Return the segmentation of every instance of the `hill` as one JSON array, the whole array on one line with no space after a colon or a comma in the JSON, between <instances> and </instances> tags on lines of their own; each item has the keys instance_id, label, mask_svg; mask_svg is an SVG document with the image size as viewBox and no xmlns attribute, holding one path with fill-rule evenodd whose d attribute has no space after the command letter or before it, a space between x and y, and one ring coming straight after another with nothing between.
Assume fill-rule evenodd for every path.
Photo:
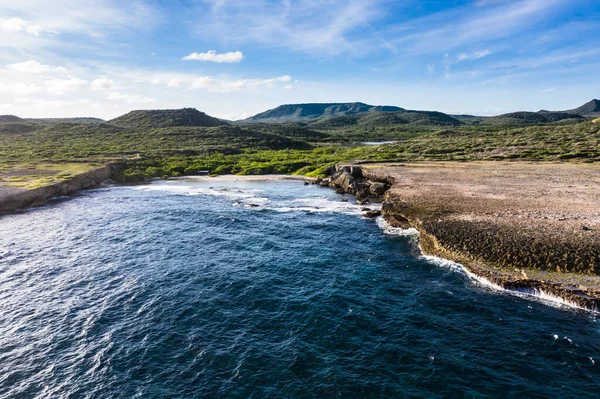
<instances>
[{"instance_id":1,"label":"hill","mask_svg":"<svg viewBox=\"0 0 600 399\"><path fill-rule=\"evenodd\" d=\"M193 108L185 108L181 109L151 110L139 110L133 111L107 122L113 125L135 129L150 129L181 126L212 127L227 125L228 123L208 115Z\"/></svg>"},{"instance_id":2,"label":"hill","mask_svg":"<svg viewBox=\"0 0 600 399\"><path fill-rule=\"evenodd\" d=\"M562 112L538 111L540 112L517 112L499 115L487 118L482 123L493 125L522 126L546 124L564 121L582 122L584 118L581 115L572 113Z\"/></svg>"},{"instance_id":3,"label":"hill","mask_svg":"<svg viewBox=\"0 0 600 399\"><path fill-rule=\"evenodd\" d=\"M13 123L18 122L24 122L24 120L14 115L0 115L0 123L4 123L9 122Z\"/></svg>"},{"instance_id":4,"label":"hill","mask_svg":"<svg viewBox=\"0 0 600 399\"><path fill-rule=\"evenodd\" d=\"M451 114L450 116L462 122L467 123L476 124L484 122L488 117L484 116L480 116L465 114Z\"/></svg>"},{"instance_id":5,"label":"hill","mask_svg":"<svg viewBox=\"0 0 600 399\"><path fill-rule=\"evenodd\" d=\"M600 117L600 100L594 99L587 103L577 108L563 112L578 114L587 117Z\"/></svg>"},{"instance_id":6,"label":"hill","mask_svg":"<svg viewBox=\"0 0 600 399\"><path fill-rule=\"evenodd\" d=\"M258 122L255 122L250 124L245 123L241 123L240 126L247 126L254 130L257 130L262 132L275 134L281 136L288 137L296 140L300 140L310 142L316 142L323 141L331 137L328 134L311 129L309 127L296 124L282 124Z\"/></svg>"},{"instance_id":7,"label":"hill","mask_svg":"<svg viewBox=\"0 0 600 399\"><path fill-rule=\"evenodd\" d=\"M328 118L343 115L349 115L362 114L372 112L391 112L402 111L402 108L393 106L375 106L366 104L359 102L354 103L319 103L291 104L283 105L256 115L245 120L248 121L275 122L304 122L322 118Z\"/></svg>"},{"instance_id":8,"label":"hill","mask_svg":"<svg viewBox=\"0 0 600 399\"><path fill-rule=\"evenodd\" d=\"M444 113L433 111L410 111L405 110L396 112L371 112L366 114L354 115L348 115L318 120L309 126L316 128L332 129L343 127L355 126L368 128L382 126L406 125L425 126L455 126L462 125L462 122Z\"/></svg>"},{"instance_id":9,"label":"hill","mask_svg":"<svg viewBox=\"0 0 600 399\"><path fill-rule=\"evenodd\" d=\"M29 118L23 119L28 122L47 123L77 123L81 124L96 123L101 123L105 121L99 118L91 117L75 117L71 118Z\"/></svg>"}]
</instances>

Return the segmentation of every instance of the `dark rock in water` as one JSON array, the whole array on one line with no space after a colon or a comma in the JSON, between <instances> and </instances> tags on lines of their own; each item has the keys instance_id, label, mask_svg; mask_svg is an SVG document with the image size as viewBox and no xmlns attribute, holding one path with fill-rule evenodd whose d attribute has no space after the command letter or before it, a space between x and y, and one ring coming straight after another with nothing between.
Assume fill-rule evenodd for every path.
<instances>
[{"instance_id":1,"label":"dark rock in water","mask_svg":"<svg viewBox=\"0 0 600 399\"><path fill-rule=\"evenodd\" d=\"M361 207L361 211L365 212L372 211L372 209L367 207L363 207L362 209Z\"/></svg>"},{"instance_id":2,"label":"dark rock in water","mask_svg":"<svg viewBox=\"0 0 600 399\"><path fill-rule=\"evenodd\" d=\"M331 179L329 178L325 178L321 180L319 184L322 186L329 186L331 182Z\"/></svg>"},{"instance_id":3,"label":"dark rock in water","mask_svg":"<svg viewBox=\"0 0 600 399\"><path fill-rule=\"evenodd\" d=\"M338 194L345 194L346 192L343 188L339 187L335 189L335 193Z\"/></svg>"},{"instance_id":4,"label":"dark rock in water","mask_svg":"<svg viewBox=\"0 0 600 399\"><path fill-rule=\"evenodd\" d=\"M375 218L382 215L381 211L377 210L371 210L364 213L363 216L367 218Z\"/></svg>"},{"instance_id":5,"label":"dark rock in water","mask_svg":"<svg viewBox=\"0 0 600 399\"><path fill-rule=\"evenodd\" d=\"M371 184L369 189L371 193L378 196L382 196L387 191L388 187L384 183L376 182Z\"/></svg>"},{"instance_id":6,"label":"dark rock in water","mask_svg":"<svg viewBox=\"0 0 600 399\"><path fill-rule=\"evenodd\" d=\"M258 204L248 204L249 207L260 207L260 205Z\"/></svg>"},{"instance_id":7,"label":"dark rock in water","mask_svg":"<svg viewBox=\"0 0 600 399\"><path fill-rule=\"evenodd\" d=\"M359 205L364 205L370 202L368 197L357 197L356 202Z\"/></svg>"},{"instance_id":8,"label":"dark rock in water","mask_svg":"<svg viewBox=\"0 0 600 399\"><path fill-rule=\"evenodd\" d=\"M307 181L305 181L304 184L306 186L310 185L311 184Z\"/></svg>"},{"instance_id":9,"label":"dark rock in water","mask_svg":"<svg viewBox=\"0 0 600 399\"><path fill-rule=\"evenodd\" d=\"M321 183L323 179L319 177L320 178L318 178L313 182L316 184L321 184Z\"/></svg>"},{"instance_id":10,"label":"dark rock in water","mask_svg":"<svg viewBox=\"0 0 600 399\"><path fill-rule=\"evenodd\" d=\"M348 199L347 198L343 198L342 197L341 202L348 202Z\"/></svg>"}]
</instances>

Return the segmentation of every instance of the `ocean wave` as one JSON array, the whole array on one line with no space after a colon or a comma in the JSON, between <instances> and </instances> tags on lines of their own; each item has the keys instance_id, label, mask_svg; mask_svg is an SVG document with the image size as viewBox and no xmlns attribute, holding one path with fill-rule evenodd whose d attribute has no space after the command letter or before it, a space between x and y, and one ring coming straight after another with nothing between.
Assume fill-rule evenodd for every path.
<instances>
[{"instance_id":1,"label":"ocean wave","mask_svg":"<svg viewBox=\"0 0 600 399\"><path fill-rule=\"evenodd\" d=\"M236 198L252 198L263 192L265 190L253 189L245 189L229 188L215 187L207 188L184 185L166 184L162 181L161 184L155 184L136 186L132 186L131 189L142 191L156 191L167 192L180 195L198 196L199 195L218 196Z\"/></svg>"}]
</instances>

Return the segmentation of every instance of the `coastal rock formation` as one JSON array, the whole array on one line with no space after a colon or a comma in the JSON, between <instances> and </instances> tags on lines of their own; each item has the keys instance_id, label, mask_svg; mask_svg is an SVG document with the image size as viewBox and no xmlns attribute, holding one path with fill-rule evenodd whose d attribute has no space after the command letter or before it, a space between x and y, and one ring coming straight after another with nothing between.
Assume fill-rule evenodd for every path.
<instances>
[{"instance_id":1,"label":"coastal rock formation","mask_svg":"<svg viewBox=\"0 0 600 399\"><path fill-rule=\"evenodd\" d=\"M360 202L375 197L382 200L382 214L391 227L416 228L420 234L420 246L423 253L437 256L460 263L473 274L505 289L529 294L554 296L579 307L600 310L600 209L600 189L594 188L600 180L600 168L589 167L521 165L496 165L403 165L378 167L372 166L338 165L325 180L325 184L355 195Z\"/></svg>"},{"instance_id":2,"label":"coastal rock formation","mask_svg":"<svg viewBox=\"0 0 600 399\"><path fill-rule=\"evenodd\" d=\"M339 165L325 170L329 177L319 180L320 185L333 187L337 192L352 194L356 195L358 204L367 202L371 198L382 198L385 192L391 187L387 180L378 181L375 177L367 178L363 175L363 169L359 166Z\"/></svg>"},{"instance_id":3,"label":"coastal rock formation","mask_svg":"<svg viewBox=\"0 0 600 399\"><path fill-rule=\"evenodd\" d=\"M35 206L40 206L46 203L50 198L70 195L80 190L90 188L96 186L109 179L115 173L121 169L123 165L117 164L111 164L100 168L95 169L85 172L51 185L29 190L20 190L16 192L12 192L7 195L0 196L0 213L4 213Z\"/></svg>"}]
</instances>

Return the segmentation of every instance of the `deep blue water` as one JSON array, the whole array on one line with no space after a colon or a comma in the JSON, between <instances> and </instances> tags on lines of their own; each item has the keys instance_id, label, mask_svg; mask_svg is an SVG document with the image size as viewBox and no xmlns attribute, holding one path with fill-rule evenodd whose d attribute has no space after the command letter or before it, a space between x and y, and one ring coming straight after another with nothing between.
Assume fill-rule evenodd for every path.
<instances>
[{"instance_id":1,"label":"deep blue water","mask_svg":"<svg viewBox=\"0 0 600 399\"><path fill-rule=\"evenodd\" d=\"M599 398L600 392L600 324L594 315L495 291L477 284L458 271L416 255L413 237L386 235L375 221L361 219L358 206L344 202L330 190L292 181L270 182L175 182L87 191L82 196L0 219L0 398L359 398L448 397L481 398Z\"/></svg>"}]
</instances>

